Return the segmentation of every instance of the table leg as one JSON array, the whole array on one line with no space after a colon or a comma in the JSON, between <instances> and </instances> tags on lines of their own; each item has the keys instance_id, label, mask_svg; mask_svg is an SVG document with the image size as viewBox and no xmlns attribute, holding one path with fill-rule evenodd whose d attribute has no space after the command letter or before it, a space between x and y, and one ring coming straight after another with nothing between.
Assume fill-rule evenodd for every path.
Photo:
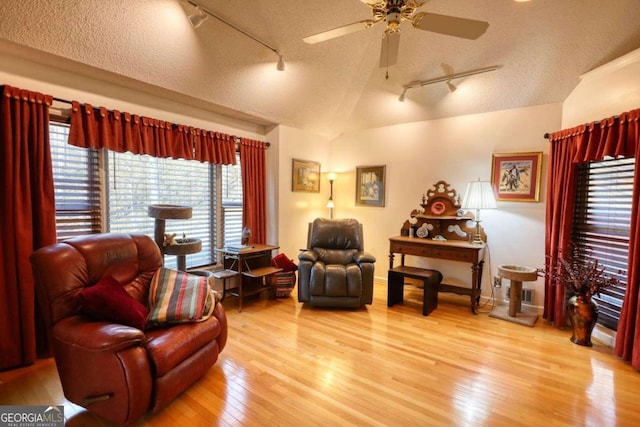
<instances>
[{"instance_id":1,"label":"table leg","mask_svg":"<svg viewBox=\"0 0 640 427\"><path fill-rule=\"evenodd\" d=\"M387 306L390 307L398 303L403 303L404 287L404 275L391 271L389 271L388 276L388 293L387 298L388 302Z\"/></svg>"},{"instance_id":2,"label":"table leg","mask_svg":"<svg viewBox=\"0 0 640 427\"><path fill-rule=\"evenodd\" d=\"M471 310L473 314L477 314L477 307L479 303L481 292L481 288L482 274L484 262L482 259L480 262L472 264L471 268L472 272L472 290L470 298L471 300Z\"/></svg>"},{"instance_id":3,"label":"table leg","mask_svg":"<svg viewBox=\"0 0 640 427\"><path fill-rule=\"evenodd\" d=\"M390 252L388 258L389 256L389 268L390 270L393 269L394 265L394 253L392 252Z\"/></svg>"},{"instance_id":4,"label":"table leg","mask_svg":"<svg viewBox=\"0 0 640 427\"><path fill-rule=\"evenodd\" d=\"M239 274L238 291L238 312L242 312L243 294L243 288L244 276L242 275L243 261L242 257L239 254L238 259L238 266L237 270Z\"/></svg>"}]
</instances>

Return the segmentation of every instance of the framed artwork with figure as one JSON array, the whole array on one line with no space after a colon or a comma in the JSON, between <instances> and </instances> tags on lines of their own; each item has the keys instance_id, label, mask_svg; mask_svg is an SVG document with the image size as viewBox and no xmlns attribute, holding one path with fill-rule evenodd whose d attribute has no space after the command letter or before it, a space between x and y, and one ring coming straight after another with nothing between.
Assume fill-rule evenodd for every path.
<instances>
[{"instance_id":1,"label":"framed artwork with figure","mask_svg":"<svg viewBox=\"0 0 640 427\"><path fill-rule=\"evenodd\" d=\"M497 153L493 154L491 178L492 185L496 196L496 200L503 201L534 202L538 202L540 190L542 163L542 152L526 152L524 153Z\"/></svg>"},{"instance_id":2,"label":"framed artwork with figure","mask_svg":"<svg viewBox=\"0 0 640 427\"><path fill-rule=\"evenodd\" d=\"M379 166L358 166L356 169L356 205L381 207L385 207L385 198L386 188L385 184L386 166L383 165Z\"/></svg>"},{"instance_id":3,"label":"framed artwork with figure","mask_svg":"<svg viewBox=\"0 0 640 427\"><path fill-rule=\"evenodd\" d=\"M292 159L292 191L297 192L320 192L320 163L306 160Z\"/></svg>"}]
</instances>

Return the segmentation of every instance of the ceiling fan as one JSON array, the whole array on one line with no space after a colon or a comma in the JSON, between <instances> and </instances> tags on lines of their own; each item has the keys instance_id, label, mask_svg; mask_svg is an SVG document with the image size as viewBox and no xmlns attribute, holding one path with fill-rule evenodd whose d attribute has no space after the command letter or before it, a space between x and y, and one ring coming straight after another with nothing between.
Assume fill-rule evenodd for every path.
<instances>
[{"instance_id":1,"label":"ceiling fan","mask_svg":"<svg viewBox=\"0 0 640 427\"><path fill-rule=\"evenodd\" d=\"M384 35L381 52L380 67L388 67L396 63L398 54L400 24L405 21L410 22L413 27L422 30L458 37L475 40L485 33L489 25L488 22L424 12L415 13L417 9L429 0L360 0L372 9L373 19L362 20L303 38L306 43L313 44L335 38L369 28L384 20L387 26Z\"/></svg>"}]
</instances>

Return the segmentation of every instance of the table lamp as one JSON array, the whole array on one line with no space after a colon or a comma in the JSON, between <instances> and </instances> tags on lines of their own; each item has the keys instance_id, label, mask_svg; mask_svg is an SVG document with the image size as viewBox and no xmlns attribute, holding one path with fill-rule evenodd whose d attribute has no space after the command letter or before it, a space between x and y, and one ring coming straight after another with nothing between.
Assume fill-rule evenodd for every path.
<instances>
[{"instance_id":1,"label":"table lamp","mask_svg":"<svg viewBox=\"0 0 640 427\"><path fill-rule=\"evenodd\" d=\"M478 181L473 181L468 184L463 199L461 208L466 209L476 209L476 215L475 219L476 227L476 231L472 243L475 244L480 244L484 243L480 231L480 209L493 209L497 208L495 197L491 183L487 181L481 181L478 178Z\"/></svg>"}]
</instances>

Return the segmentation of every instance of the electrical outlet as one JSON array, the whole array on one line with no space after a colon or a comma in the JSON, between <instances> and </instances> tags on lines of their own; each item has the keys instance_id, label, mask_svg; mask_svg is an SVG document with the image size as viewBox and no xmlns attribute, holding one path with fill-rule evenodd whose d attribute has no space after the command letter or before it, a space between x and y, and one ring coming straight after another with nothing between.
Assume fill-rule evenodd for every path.
<instances>
[{"instance_id":1,"label":"electrical outlet","mask_svg":"<svg viewBox=\"0 0 640 427\"><path fill-rule=\"evenodd\" d=\"M493 286L497 288L500 288L502 285L501 281L501 277L497 276L494 276L493 281Z\"/></svg>"}]
</instances>

